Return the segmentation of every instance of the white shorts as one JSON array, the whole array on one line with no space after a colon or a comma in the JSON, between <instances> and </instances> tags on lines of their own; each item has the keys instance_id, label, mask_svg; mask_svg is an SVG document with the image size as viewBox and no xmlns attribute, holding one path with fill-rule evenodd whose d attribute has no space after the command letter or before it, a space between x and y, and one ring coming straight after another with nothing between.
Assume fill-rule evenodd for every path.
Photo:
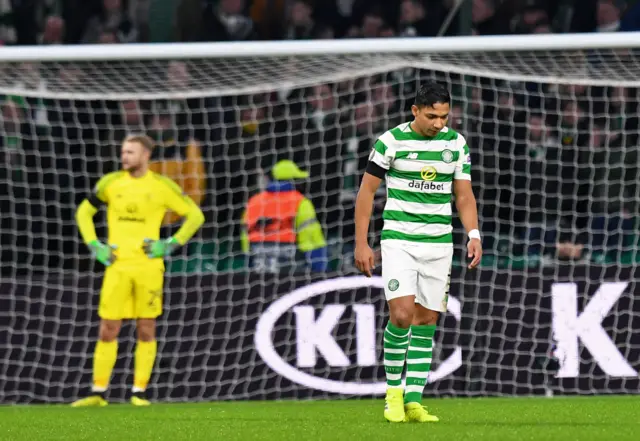
<instances>
[{"instance_id":1,"label":"white shorts","mask_svg":"<svg viewBox=\"0 0 640 441\"><path fill-rule=\"evenodd\" d=\"M414 295L417 303L430 310L441 312L445 312L447 308L453 252L453 246L441 246L430 244L418 244L394 243L394 241L385 241L381 243L382 259L382 275L385 285L385 294L387 301L400 297Z\"/></svg>"}]
</instances>

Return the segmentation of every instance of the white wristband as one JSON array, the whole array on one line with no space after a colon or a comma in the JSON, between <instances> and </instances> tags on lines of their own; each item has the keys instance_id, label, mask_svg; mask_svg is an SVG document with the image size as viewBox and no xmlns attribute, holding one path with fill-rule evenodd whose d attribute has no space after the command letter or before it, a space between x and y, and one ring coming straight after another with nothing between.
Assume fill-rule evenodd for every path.
<instances>
[{"instance_id":1,"label":"white wristband","mask_svg":"<svg viewBox=\"0 0 640 441\"><path fill-rule=\"evenodd\" d=\"M481 238L480 233L478 229L474 229L470 231L469 231L468 235L469 239L476 239L480 240Z\"/></svg>"}]
</instances>

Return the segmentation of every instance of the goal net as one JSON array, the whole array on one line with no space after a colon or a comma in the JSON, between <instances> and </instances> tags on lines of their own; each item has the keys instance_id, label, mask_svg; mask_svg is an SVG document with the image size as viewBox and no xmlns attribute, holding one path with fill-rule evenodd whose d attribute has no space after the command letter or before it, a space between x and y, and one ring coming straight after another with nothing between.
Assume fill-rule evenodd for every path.
<instances>
[{"instance_id":1,"label":"goal net","mask_svg":"<svg viewBox=\"0 0 640 441\"><path fill-rule=\"evenodd\" d=\"M2 103L0 163L0 353L0 402L66 402L88 392L98 319L96 311L103 266L93 262L77 231L73 212L103 174L119 169L119 144L128 133L146 132L157 141L153 169L174 179L202 208L207 219L199 234L167 261L165 308L158 325L158 356L149 391L153 400L214 400L378 396L385 390L381 334L387 317L381 278L359 278L353 264L353 207L360 179L375 138L389 128L411 119L411 107L418 84L430 78L447 83L453 95L449 126L465 135L471 150L473 183L480 213L485 254L480 270L466 271L465 233L457 220L448 314L439 320L432 374L424 394L431 396L618 393L637 391L640 366L640 303L634 297L637 275L638 213L639 55L631 37L615 36L403 40L296 43L187 45L0 50ZM240 218L249 197L267 188L274 163L288 158L311 175L296 185L313 203L327 240L329 270L317 274L300 267L268 273L252 270L241 245ZM128 323L120 334L120 350L109 393L110 400L123 400L131 387L135 329ZM376 198L370 238L377 251L385 188ZM162 234L175 232L179 221L169 213ZM107 232L103 214L95 217L99 236Z\"/></svg>"}]
</instances>

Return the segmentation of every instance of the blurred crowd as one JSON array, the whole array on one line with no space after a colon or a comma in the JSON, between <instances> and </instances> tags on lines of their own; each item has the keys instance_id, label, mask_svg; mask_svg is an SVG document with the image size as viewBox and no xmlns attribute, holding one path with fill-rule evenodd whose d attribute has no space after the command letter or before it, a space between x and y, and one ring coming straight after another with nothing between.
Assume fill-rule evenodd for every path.
<instances>
[{"instance_id":1,"label":"blurred crowd","mask_svg":"<svg viewBox=\"0 0 640 441\"><path fill-rule=\"evenodd\" d=\"M271 167L280 159L291 159L311 175L299 188L313 201L334 254L347 255L353 234L353 202L372 144L384 130L410 118L410 108L417 85L425 78L436 78L450 83L454 100L449 125L464 132L472 149L473 169L488 255L545 256L550 259L606 261L634 248L640 209L637 183L639 114L637 89L508 82L429 71L403 70L303 88L237 96L207 96L185 99L147 100L77 100L6 96L2 104L0 151L0 198L7 203L0 214L0 254L7 270L26 263L30 268L77 268L77 255L86 252L77 239L72 212L101 174L117 169L119 142L130 132L144 131L155 138L159 147L154 154L154 170L172 176L203 209L208 219L198 247L211 242L211 248L197 250L214 260L239 254L240 220L247 198L264 187ZM101 43L221 41L346 38L382 38L423 36L636 31L640 26L640 2L608 0L468 0L469 6L454 0L25 0L0 3L0 40L7 45ZM187 62L170 62L163 75L168 83L188 89L198 76ZM27 70L21 80L29 87L37 89L39 75ZM64 80L73 85L73 71L64 70ZM168 214L165 228L175 228L175 218ZM375 229L382 227L379 209ZM26 227L30 235L15 234Z\"/></svg>"},{"instance_id":2,"label":"blurred crowd","mask_svg":"<svg viewBox=\"0 0 640 441\"><path fill-rule=\"evenodd\" d=\"M375 38L453 35L469 33L475 35L522 34L564 32L604 32L637 30L640 25L640 4L631 0L324 0L16 0L0 2L0 43L7 45L156 42L161 41L222 41L323 39L332 38ZM468 10L468 22L460 19Z\"/></svg>"}]
</instances>

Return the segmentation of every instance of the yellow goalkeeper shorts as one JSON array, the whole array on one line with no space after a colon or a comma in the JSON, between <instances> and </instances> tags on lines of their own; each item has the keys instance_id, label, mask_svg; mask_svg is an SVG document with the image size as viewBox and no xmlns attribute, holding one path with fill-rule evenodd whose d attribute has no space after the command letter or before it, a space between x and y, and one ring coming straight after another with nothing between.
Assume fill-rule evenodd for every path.
<instances>
[{"instance_id":1,"label":"yellow goalkeeper shorts","mask_svg":"<svg viewBox=\"0 0 640 441\"><path fill-rule=\"evenodd\" d=\"M162 314L164 268L160 259L154 259L135 265L131 263L121 264L117 262L106 269L101 290L98 314L102 319L113 320L148 318L155 318Z\"/></svg>"}]
</instances>

